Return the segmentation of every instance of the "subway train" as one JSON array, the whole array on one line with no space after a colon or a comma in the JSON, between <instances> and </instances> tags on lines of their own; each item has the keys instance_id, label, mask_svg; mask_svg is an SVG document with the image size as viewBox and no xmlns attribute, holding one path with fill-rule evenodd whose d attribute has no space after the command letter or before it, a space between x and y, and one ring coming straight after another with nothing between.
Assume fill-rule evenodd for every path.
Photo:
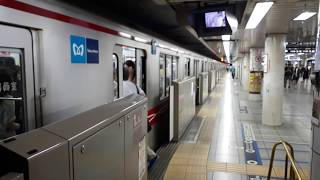
<instances>
[{"instance_id":1,"label":"subway train","mask_svg":"<svg viewBox=\"0 0 320 180\"><path fill-rule=\"evenodd\" d=\"M148 120L153 127L148 135L148 142L150 147L157 149L164 143L169 141L169 130L170 89L173 81L178 81L193 76L197 77L200 72L214 71L219 72L224 68L225 64L180 47L173 44L114 22L60 2L33 0L17 1L5 0L0 2L0 61L1 83L0 87L1 99L11 101L11 109L14 120L12 131L8 134L0 134L2 138L21 133L68 118L80 113L123 97L122 82L122 68L125 61L130 60L136 62L136 83L144 90L148 100Z\"/></svg>"}]
</instances>

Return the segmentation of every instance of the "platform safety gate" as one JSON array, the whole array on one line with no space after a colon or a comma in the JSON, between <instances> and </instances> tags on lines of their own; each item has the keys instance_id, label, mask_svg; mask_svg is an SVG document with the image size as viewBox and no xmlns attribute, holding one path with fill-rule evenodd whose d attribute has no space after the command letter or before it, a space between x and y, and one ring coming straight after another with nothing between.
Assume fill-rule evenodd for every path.
<instances>
[{"instance_id":1,"label":"platform safety gate","mask_svg":"<svg viewBox=\"0 0 320 180\"><path fill-rule=\"evenodd\" d=\"M146 149L147 119L147 98L139 95L131 95L129 96L98 107L65 120L10 138L0 142L0 161L2 165L0 168L0 179L37 180L97 180L106 179L147 180Z\"/></svg>"}]
</instances>

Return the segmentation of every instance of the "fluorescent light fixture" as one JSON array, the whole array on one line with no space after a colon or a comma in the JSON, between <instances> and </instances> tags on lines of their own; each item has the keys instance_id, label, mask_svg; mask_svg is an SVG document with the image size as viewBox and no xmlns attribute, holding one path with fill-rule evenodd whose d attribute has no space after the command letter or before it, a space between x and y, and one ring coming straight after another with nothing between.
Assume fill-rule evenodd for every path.
<instances>
[{"instance_id":1,"label":"fluorescent light fixture","mask_svg":"<svg viewBox=\"0 0 320 180\"><path fill-rule=\"evenodd\" d=\"M164 48L169 48L167 46L162 44L158 44L159 47Z\"/></svg>"},{"instance_id":2,"label":"fluorescent light fixture","mask_svg":"<svg viewBox=\"0 0 320 180\"><path fill-rule=\"evenodd\" d=\"M126 38L130 38L130 40L132 36L129 34L123 32L119 32L119 35Z\"/></svg>"},{"instance_id":3,"label":"fluorescent light fixture","mask_svg":"<svg viewBox=\"0 0 320 180\"><path fill-rule=\"evenodd\" d=\"M302 20L306 20L310 18L316 14L316 12L304 12L300 14L300 15L293 19L293 20L297 21Z\"/></svg>"},{"instance_id":4,"label":"fluorescent light fixture","mask_svg":"<svg viewBox=\"0 0 320 180\"><path fill-rule=\"evenodd\" d=\"M174 51L178 51L178 49L176 48L170 48L170 50Z\"/></svg>"},{"instance_id":5,"label":"fluorescent light fixture","mask_svg":"<svg viewBox=\"0 0 320 180\"><path fill-rule=\"evenodd\" d=\"M223 45L226 57L228 63L229 61L230 63L230 42L228 41L223 41Z\"/></svg>"},{"instance_id":6,"label":"fluorescent light fixture","mask_svg":"<svg viewBox=\"0 0 320 180\"><path fill-rule=\"evenodd\" d=\"M144 39L139 37L134 37L134 41L135 40L139 42L146 43L148 41Z\"/></svg>"},{"instance_id":7,"label":"fluorescent light fixture","mask_svg":"<svg viewBox=\"0 0 320 180\"><path fill-rule=\"evenodd\" d=\"M273 4L273 2L260 2L256 4L254 9L249 19L247 24L246 25L245 29L255 29L267 13L269 11Z\"/></svg>"},{"instance_id":8,"label":"fluorescent light fixture","mask_svg":"<svg viewBox=\"0 0 320 180\"><path fill-rule=\"evenodd\" d=\"M230 35L222 35L222 40L225 41L230 41Z\"/></svg>"},{"instance_id":9,"label":"fluorescent light fixture","mask_svg":"<svg viewBox=\"0 0 320 180\"><path fill-rule=\"evenodd\" d=\"M182 50L178 50L179 53L183 54L186 53Z\"/></svg>"}]
</instances>

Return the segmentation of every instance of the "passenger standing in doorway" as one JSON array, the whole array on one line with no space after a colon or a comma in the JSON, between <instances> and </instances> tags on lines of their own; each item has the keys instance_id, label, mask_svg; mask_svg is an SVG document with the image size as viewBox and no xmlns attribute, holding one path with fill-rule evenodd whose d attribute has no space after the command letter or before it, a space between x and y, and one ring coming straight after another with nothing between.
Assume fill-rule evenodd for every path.
<instances>
[{"instance_id":1,"label":"passenger standing in doorway","mask_svg":"<svg viewBox=\"0 0 320 180\"><path fill-rule=\"evenodd\" d=\"M139 94L145 96L145 92L136 84L136 75L135 64L133 61L129 60L128 60L124 63L123 74L123 96L127 96L131 94Z\"/></svg>"},{"instance_id":2,"label":"passenger standing in doorway","mask_svg":"<svg viewBox=\"0 0 320 180\"><path fill-rule=\"evenodd\" d=\"M233 80L235 77L235 68L231 63L230 67L230 71L232 75Z\"/></svg>"},{"instance_id":3,"label":"passenger standing in doorway","mask_svg":"<svg viewBox=\"0 0 320 180\"><path fill-rule=\"evenodd\" d=\"M123 96L127 96L131 94L139 94L143 96L145 96L145 92L135 83L136 81L136 67L134 62L130 60L128 60L124 63L123 72ZM147 146L147 150L148 168L150 168L159 157L149 146ZM151 129L151 126L148 121L148 133Z\"/></svg>"}]
</instances>

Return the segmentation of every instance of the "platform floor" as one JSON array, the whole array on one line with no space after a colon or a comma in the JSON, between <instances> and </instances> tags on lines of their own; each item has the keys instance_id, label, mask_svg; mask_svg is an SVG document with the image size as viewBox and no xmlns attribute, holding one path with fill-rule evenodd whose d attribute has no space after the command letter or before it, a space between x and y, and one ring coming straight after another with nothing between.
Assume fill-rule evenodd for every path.
<instances>
[{"instance_id":1,"label":"platform floor","mask_svg":"<svg viewBox=\"0 0 320 180\"><path fill-rule=\"evenodd\" d=\"M193 121L180 142L176 151L171 159L165 174L164 180L195 180L200 179L206 180L218 179L225 180L266 179L269 167L271 149L274 143L281 139L285 140L293 145L295 152L295 157L304 180L309 179L310 155L311 126L310 121L312 106L312 88L310 82L305 84L301 83L298 88L285 89L283 109L283 125L278 127L270 127L261 124L262 101L255 102L248 100L248 93L243 89L238 80L232 80L231 74L225 74L207 100L204 105L198 106L199 110L197 117ZM284 150L280 148L275 157L275 163L272 172L273 179L282 179L284 172ZM245 140L251 141L246 143Z\"/></svg>"}]
</instances>

